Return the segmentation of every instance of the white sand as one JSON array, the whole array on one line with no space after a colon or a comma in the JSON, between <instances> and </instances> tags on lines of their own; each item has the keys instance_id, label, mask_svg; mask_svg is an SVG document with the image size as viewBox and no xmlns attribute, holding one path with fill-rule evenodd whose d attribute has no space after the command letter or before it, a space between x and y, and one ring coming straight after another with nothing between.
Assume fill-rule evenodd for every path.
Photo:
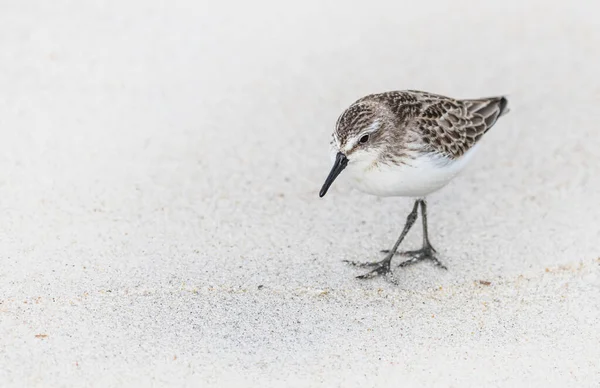
<instances>
[{"instance_id":1,"label":"white sand","mask_svg":"<svg viewBox=\"0 0 600 388\"><path fill-rule=\"evenodd\" d=\"M600 29L592 2L528 1L378 2L256 2L217 5L213 2L107 1L6 1L0 9L0 387L125 386L431 387L512 386L597 387L600 380L600 55ZM328 140L337 116L351 102L367 93L412 88L465 98L508 93L512 110L486 137L471 167L456 181L430 199L431 238L449 269L446 273L425 263L398 271L399 287L378 279L362 283L353 278L365 271L345 266L340 260L372 260L397 237L411 203L406 199L378 199L353 191L341 177L323 200L316 195L329 169ZM421 231L412 231L405 247L418 247Z\"/></svg>"}]
</instances>

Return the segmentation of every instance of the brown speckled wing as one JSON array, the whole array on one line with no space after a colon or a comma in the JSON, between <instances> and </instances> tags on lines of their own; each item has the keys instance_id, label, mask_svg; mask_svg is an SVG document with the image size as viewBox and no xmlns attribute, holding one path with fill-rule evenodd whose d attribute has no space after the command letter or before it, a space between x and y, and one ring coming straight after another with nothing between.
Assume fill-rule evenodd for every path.
<instances>
[{"instance_id":1,"label":"brown speckled wing","mask_svg":"<svg viewBox=\"0 0 600 388\"><path fill-rule=\"evenodd\" d=\"M412 121L411 126L413 130L419 134L426 150L430 152L438 153L453 159L459 158L481 139L480 138L492 127L500 116L506 112L507 100L503 97L498 97L469 100L456 100L439 96L427 95L422 102L424 107L420 114Z\"/></svg>"}]
</instances>

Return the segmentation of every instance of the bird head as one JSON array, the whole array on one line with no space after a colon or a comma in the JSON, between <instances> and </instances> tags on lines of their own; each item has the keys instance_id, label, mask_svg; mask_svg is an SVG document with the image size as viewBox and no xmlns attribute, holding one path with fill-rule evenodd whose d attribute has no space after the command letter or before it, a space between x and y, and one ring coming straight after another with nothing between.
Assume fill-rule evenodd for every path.
<instances>
[{"instance_id":1,"label":"bird head","mask_svg":"<svg viewBox=\"0 0 600 388\"><path fill-rule=\"evenodd\" d=\"M352 105L341 114L337 121L330 145L333 164L332 168L325 182L320 191L320 197L324 196L338 175L349 165L372 165L376 163L385 149L386 130L394 125L385 107L373 102L357 102Z\"/></svg>"}]
</instances>

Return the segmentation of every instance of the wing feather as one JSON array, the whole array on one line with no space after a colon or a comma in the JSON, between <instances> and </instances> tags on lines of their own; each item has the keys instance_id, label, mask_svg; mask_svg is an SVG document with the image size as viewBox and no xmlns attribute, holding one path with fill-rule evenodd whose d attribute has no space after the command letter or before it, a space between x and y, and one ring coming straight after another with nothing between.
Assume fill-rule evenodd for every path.
<instances>
[{"instance_id":1,"label":"wing feather","mask_svg":"<svg viewBox=\"0 0 600 388\"><path fill-rule=\"evenodd\" d=\"M424 108L421 112L412 122L414 130L420 132L423 142L428 150L445 155L452 158L458 158L474 146L480 139L496 122L499 117L507 112L507 99L503 97L497 97L468 100L457 100L439 96L427 95L422 102Z\"/></svg>"}]
</instances>

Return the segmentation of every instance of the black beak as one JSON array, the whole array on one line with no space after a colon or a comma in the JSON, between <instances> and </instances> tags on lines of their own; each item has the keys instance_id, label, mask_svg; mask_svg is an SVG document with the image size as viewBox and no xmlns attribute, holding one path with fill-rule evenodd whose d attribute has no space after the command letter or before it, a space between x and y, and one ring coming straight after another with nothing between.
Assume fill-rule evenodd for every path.
<instances>
[{"instance_id":1,"label":"black beak","mask_svg":"<svg viewBox=\"0 0 600 388\"><path fill-rule=\"evenodd\" d=\"M337 152L336 159L332 168L325 182L320 191L319 196L322 197L326 194L329 188L334 181L337 177L348 164L348 160L345 155L340 152Z\"/></svg>"}]
</instances>

